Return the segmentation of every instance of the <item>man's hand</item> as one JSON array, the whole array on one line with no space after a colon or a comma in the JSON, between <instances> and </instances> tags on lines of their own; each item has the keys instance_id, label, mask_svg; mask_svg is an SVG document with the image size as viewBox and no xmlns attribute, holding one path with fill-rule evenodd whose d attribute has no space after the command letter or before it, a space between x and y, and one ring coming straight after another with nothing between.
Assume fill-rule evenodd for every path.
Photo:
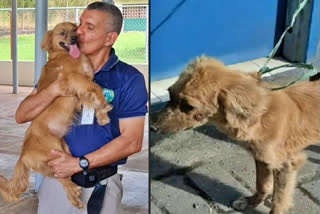
<instances>
[{"instance_id":1,"label":"man's hand","mask_svg":"<svg viewBox=\"0 0 320 214\"><path fill-rule=\"evenodd\" d=\"M59 178L66 178L70 177L74 174L81 171L82 170L79 165L79 158L76 158L69 154L61 151L56 150L52 150L51 149L50 154L54 159L48 162L48 164L52 169L54 173L54 177Z\"/></svg>"},{"instance_id":2,"label":"man's hand","mask_svg":"<svg viewBox=\"0 0 320 214\"><path fill-rule=\"evenodd\" d=\"M51 93L53 97L63 96L67 96L67 92L66 87L67 84L66 81L63 81L63 75L60 73L57 78L53 83L49 85L47 89L49 93Z\"/></svg>"}]
</instances>

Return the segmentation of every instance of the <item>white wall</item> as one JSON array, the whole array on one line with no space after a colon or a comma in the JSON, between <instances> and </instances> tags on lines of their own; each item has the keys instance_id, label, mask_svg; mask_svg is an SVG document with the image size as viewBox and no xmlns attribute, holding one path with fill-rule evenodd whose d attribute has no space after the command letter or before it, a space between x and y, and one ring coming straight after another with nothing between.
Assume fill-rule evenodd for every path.
<instances>
[{"instance_id":1,"label":"white wall","mask_svg":"<svg viewBox=\"0 0 320 214\"><path fill-rule=\"evenodd\" d=\"M34 62L22 61L21 60L18 64L18 72L19 86L34 86ZM0 61L0 85L12 85L12 77L13 79L12 70L12 62L10 61ZM148 65L142 64L134 64L132 65L138 69L138 70L144 74L145 79L147 88L148 88L149 81L148 77L149 79Z\"/></svg>"}]
</instances>

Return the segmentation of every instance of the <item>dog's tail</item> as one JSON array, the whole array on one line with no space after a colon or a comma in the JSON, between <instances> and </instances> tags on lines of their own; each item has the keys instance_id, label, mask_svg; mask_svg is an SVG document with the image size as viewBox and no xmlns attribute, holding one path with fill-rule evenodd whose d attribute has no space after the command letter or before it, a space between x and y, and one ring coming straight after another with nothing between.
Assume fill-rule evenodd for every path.
<instances>
[{"instance_id":1,"label":"dog's tail","mask_svg":"<svg viewBox=\"0 0 320 214\"><path fill-rule=\"evenodd\" d=\"M11 180L7 180L4 176L0 176L0 193L2 196L4 200L12 202L17 201L20 199L20 195L28 188L30 171L30 167L29 169L22 160L21 156L16 165L15 171L14 175Z\"/></svg>"}]
</instances>

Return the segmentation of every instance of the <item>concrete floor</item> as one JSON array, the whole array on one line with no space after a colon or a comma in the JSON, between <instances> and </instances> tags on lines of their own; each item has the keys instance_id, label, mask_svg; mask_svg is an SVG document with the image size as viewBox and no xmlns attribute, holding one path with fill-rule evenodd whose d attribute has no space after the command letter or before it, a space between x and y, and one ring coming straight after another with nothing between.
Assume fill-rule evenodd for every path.
<instances>
[{"instance_id":1,"label":"concrete floor","mask_svg":"<svg viewBox=\"0 0 320 214\"><path fill-rule=\"evenodd\" d=\"M12 176L16 162L19 156L24 135L29 123L20 125L16 124L14 117L15 112L19 104L33 89L29 87L19 87L19 94L17 95L12 94L12 86L0 86L0 152L0 174L8 178ZM148 214L148 197L149 189L148 180L148 126L146 123L145 134L142 151L141 152L130 157L126 165L121 166L118 173L123 174L123 179L124 195L122 201L122 214L128 214L132 213L143 214ZM34 173L30 177L30 185L27 191L22 196L22 200L16 203L8 203L0 199L0 214L35 214L37 209L37 196L34 190Z\"/></svg>"}]
</instances>

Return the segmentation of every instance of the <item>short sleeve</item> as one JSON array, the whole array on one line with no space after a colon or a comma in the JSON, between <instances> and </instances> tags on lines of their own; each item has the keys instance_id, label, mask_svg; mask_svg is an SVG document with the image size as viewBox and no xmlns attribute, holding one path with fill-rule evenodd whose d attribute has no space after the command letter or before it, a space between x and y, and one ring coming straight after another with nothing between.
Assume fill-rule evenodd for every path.
<instances>
[{"instance_id":1,"label":"short sleeve","mask_svg":"<svg viewBox=\"0 0 320 214\"><path fill-rule=\"evenodd\" d=\"M121 88L121 92L119 105L118 118L125 118L132 117L143 116L147 113L147 109L148 95L145 84L144 76L138 71L134 72L136 73L131 73L130 77L125 78Z\"/></svg>"}]
</instances>

